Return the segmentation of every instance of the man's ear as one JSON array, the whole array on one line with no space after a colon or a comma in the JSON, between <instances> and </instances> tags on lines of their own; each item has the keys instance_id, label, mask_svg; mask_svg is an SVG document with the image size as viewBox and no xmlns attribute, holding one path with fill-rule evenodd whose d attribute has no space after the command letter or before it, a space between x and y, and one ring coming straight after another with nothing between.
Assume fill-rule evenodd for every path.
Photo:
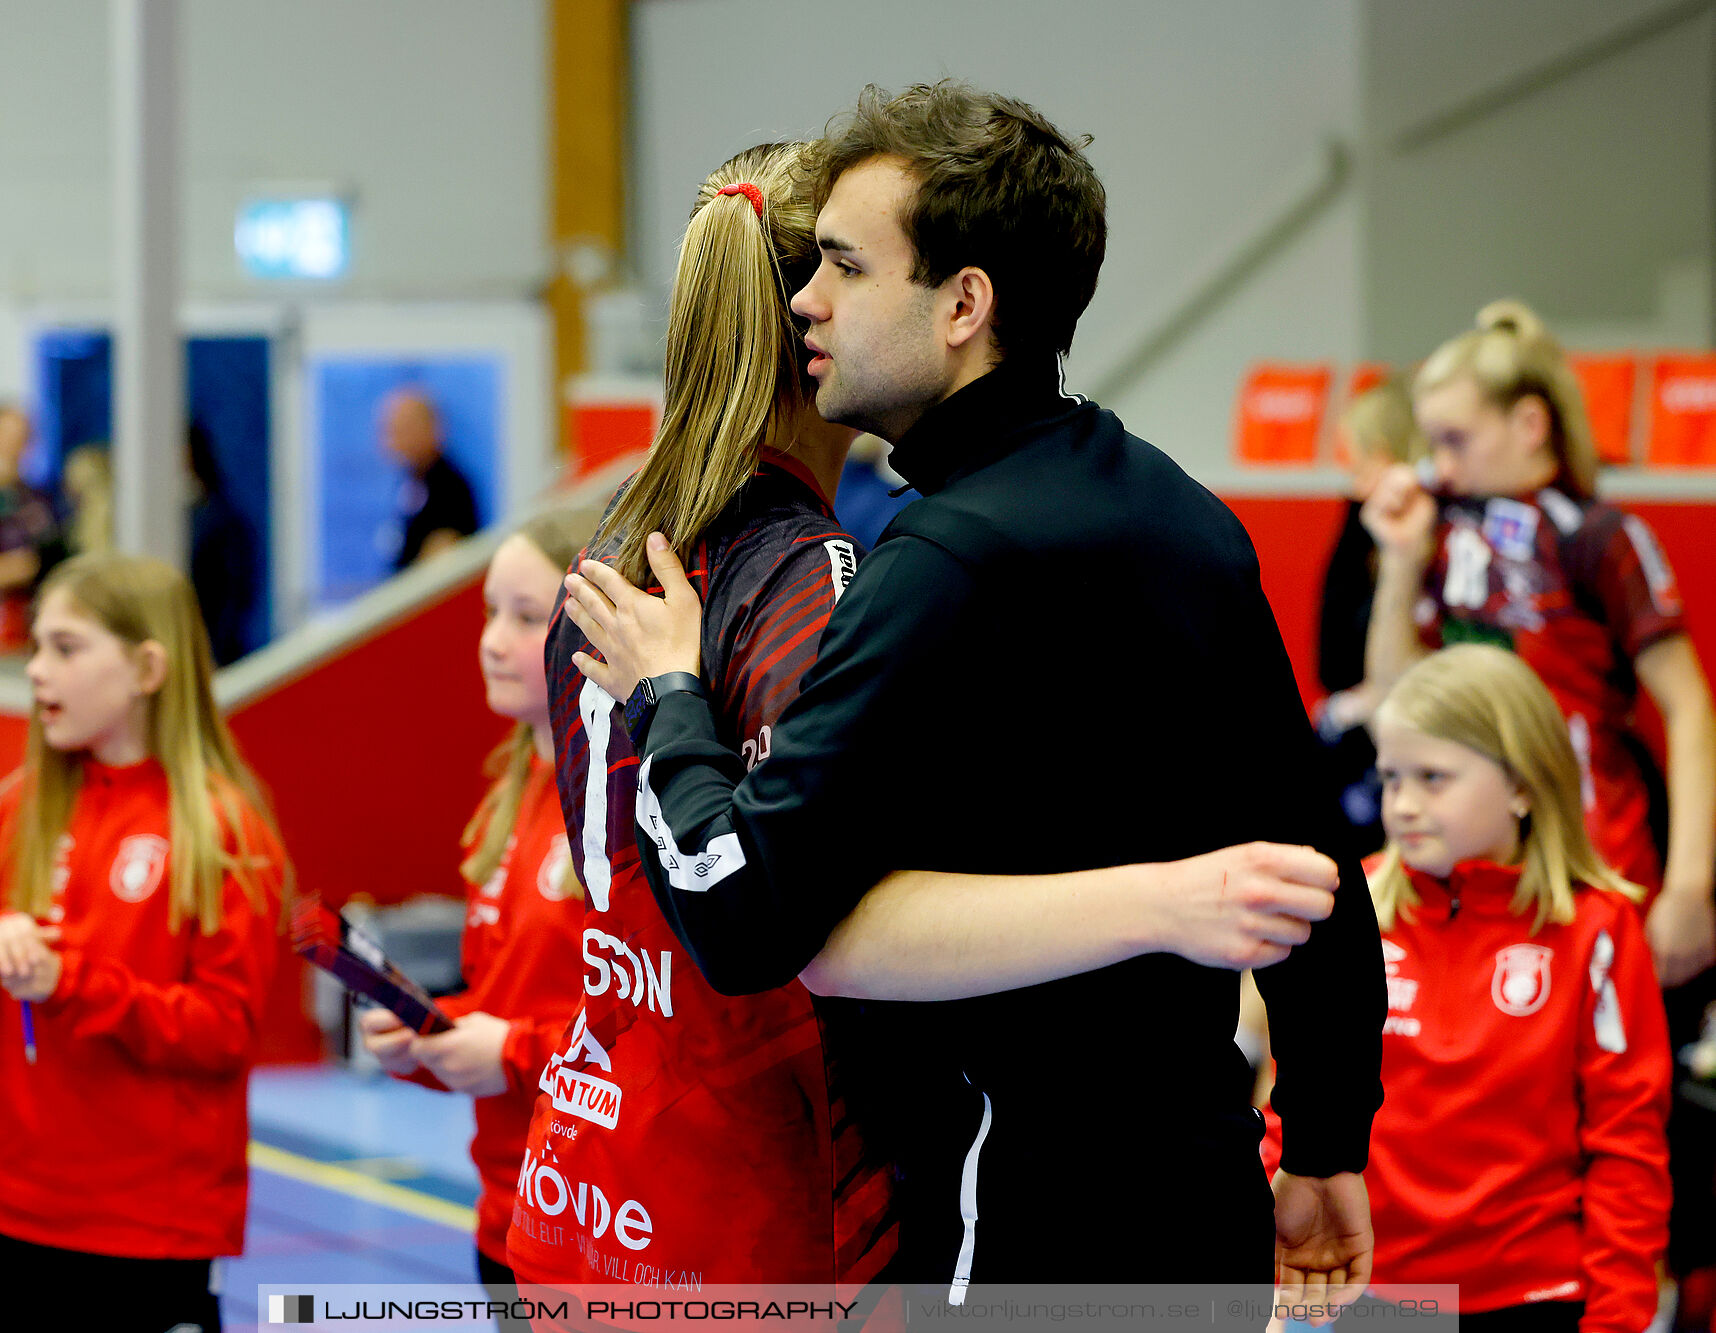
<instances>
[{"instance_id":1,"label":"man's ear","mask_svg":"<svg viewBox=\"0 0 1716 1333\"><path fill-rule=\"evenodd\" d=\"M950 277L942 287L953 300L946 332L948 345L952 348L961 348L991 332L995 313L995 292L989 276L982 268L968 266Z\"/></svg>"},{"instance_id":2,"label":"man's ear","mask_svg":"<svg viewBox=\"0 0 1716 1333\"><path fill-rule=\"evenodd\" d=\"M135 651L139 674L140 687L145 696L157 693L165 683L167 673L168 655L162 644L152 639L139 644Z\"/></svg>"}]
</instances>

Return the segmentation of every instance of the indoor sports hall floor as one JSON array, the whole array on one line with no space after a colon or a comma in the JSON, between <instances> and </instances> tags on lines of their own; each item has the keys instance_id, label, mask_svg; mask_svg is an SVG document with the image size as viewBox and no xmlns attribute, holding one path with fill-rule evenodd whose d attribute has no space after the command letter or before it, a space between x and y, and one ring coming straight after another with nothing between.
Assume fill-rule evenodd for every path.
<instances>
[{"instance_id":1,"label":"indoor sports hall floor","mask_svg":"<svg viewBox=\"0 0 1716 1333\"><path fill-rule=\"evenodd\" d=\"M473 1231L477 1178L466 1152L472 1129L471 1100L436 1093L381 1076L328 1065L257 1070L251 1081L251 1190L245 1255L222 1264L223 1315L228 1327L243 1327L257 1320L257 1286L263 1283L473 1283Z\"/></svg>"}]
</instances>

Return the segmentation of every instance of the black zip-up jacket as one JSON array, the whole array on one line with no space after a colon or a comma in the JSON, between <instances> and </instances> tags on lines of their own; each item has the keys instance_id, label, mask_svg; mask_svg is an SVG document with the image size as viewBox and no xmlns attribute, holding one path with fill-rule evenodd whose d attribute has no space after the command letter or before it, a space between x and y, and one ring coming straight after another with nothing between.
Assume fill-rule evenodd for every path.
<instances>
[{"instance_id":1,"label":"black zip-up jacket","mask_svg":"<svg viewBox=\"0 0 1716 1333\"><path fill-rule=\"evenodd\" d=\"M894 519L837 604L801 693L773 731L768 759L753 772L720 744L706 704L685 692L666 696L640 741L639 849L665 917L715 988L736 994L784 984L805 967L866 891L896 868L1018 875L1173 860L1256 839L1316 845L1341 861L1336 909L1286 961L1257 975L1270 1011L1287 1170L1316 1177L1363 1169L1377 1105L1385 990L1376 921L1361 869L1350 855L1246 532L1223 504L1102 408L1062 393L1055 365L997 369L933 407L899 443L890 462L925 496ZM947 1278L975 1210L977 1280L1201 1278L1205 1273L1140 1271L1139 1226L1171 1186L1170 1231L1193 1231L1231 1216L1248 1258L1206 1276L1268 1282L1268 1199L1256 1158L1257 1120L1230 1095L1244 1064L1234 1044L1238 975L1158 953L1049 983L968 1000L911 1006L899 1064L907 1277ZM1051 1225L1043 1200L1074 1219L1128 1218L1126 1228ZM1181 1185L1201 1181L1216 1198L1187 1202Z\"/></svg>"}]
</instances>

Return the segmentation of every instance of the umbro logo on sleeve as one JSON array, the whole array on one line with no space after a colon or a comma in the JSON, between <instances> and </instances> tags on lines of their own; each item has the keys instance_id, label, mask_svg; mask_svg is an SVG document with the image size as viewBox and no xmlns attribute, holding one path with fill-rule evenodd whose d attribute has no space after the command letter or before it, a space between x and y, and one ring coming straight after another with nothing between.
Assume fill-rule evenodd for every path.
<instances>
[{"instance_id":1,"label":"umbro logo on sleeve","mask_svg":"<svg viewBox=\"0 0 1716 1333\"><path fill-rule=\"evenodd\" d=\"M856 572L857 560L855 549L851 542L843 539L829 539L823 543L830 560L834 601L838 600Z\"/></svg>"}]
</instances>

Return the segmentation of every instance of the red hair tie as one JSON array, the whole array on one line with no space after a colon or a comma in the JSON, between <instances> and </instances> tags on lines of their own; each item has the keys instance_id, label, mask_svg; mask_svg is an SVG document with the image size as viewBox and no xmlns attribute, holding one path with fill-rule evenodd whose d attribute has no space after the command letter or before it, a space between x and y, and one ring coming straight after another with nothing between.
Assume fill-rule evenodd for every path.
<instances>
[{"instance_id":1,"label":"red hair tie","mask_svg":"<svg viewBox=\"0 0 1716 1333\"><path fill-rule=\"evenodd\" d=\"M764 201L762 193L756 185L748 182L728 185L717 191L718 196L735 195L742 195L749 200L760 220L763 216L764 208Z\"/></svg>"}]
</instances>

